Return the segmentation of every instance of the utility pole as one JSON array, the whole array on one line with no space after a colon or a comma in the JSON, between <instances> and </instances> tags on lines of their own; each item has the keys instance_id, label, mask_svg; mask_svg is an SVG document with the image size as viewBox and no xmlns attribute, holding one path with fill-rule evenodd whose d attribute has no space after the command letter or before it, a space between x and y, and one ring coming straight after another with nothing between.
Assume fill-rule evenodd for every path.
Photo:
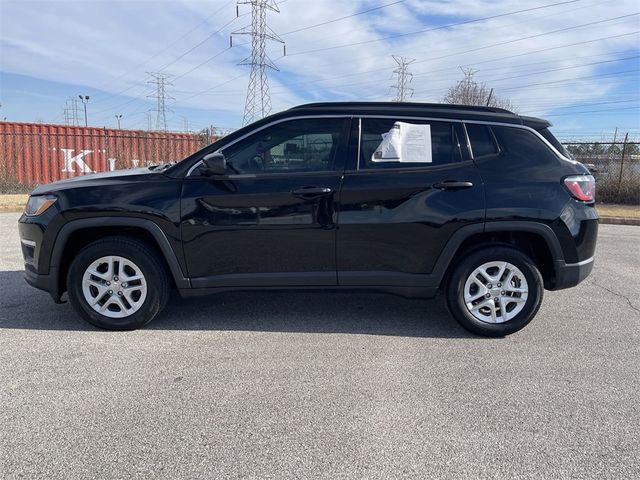
<instances>
[{"instance_id":1,"label":"utility pole","mask_svg":"<svg viewBox=\"0 0 640 480\"><path fill-rule=\"evenodd\" d=\"M84 117L85 127L89 126L88 125L87 116L87 104L90 98L89 96L78 95L79 98L83 104L84 108Z\"/></svg>"},{"instance_id":2,"label":"utility pole","mask_svg":"<svg viewBox=\"0 0 640 480\"><path fill-rule=\"evenodd\" d=\"M620 170L619 174L618 187L617 191L619 196L622 180L624 166L624 162L625 156L628 140L628 131L625 136L621 155Z\"/></svg>"},{"instance_id":3,"label":"utility pole","mask_svg":"<svg viewBox=\"0 0 640 480\"><path fill-rule=\"evenodd\" d=\"M115 117L117 121L118 130L119 129L121 128L121 123L120 123L123 116L122 114L116 114Z\"/></svg>"},{"instance_id":4,"label":"utility pole","mask_svg":"<svg viewBox=\"0 0 640 480\"><path fill-rule=\"evenodd\" d=\"M169 75L156 72L148 72L148 74L154 78L146 83L154 84L156 88L156 92L154 94L148 95L148 98L156 98L157 102L157 107L153 111L157 112L155 130L167 131L167 112L169 111L166 105L166 101L174 98L166 93L166 86L172 86L173 84L167 81Z\"/></svg>"},{"instance_id":5,"label":"utility pole","mask_svg":"<svg viewBox=\"0 0 640 480\"><path fill-rule=\"evenodd\" d=\"M404 102L413 95L413 88L408 86L414 75L408 71L408 66L416 60L400 56L392 55L398 66L393 72L396 76L396 84L391 87L396 89L396 98L392 101L399 102Z\"/></svg>"},{"instance_id":6,"label":"utility pole","mask_svg":"<svg viewBox=\"0 0 640 480\"><path fill-rule=\"evenodd\" d=\"M147 130L150 131L152 130L152 119L151 112L150 110L146 112L147 122Z\"/></svg>"},{"instance_id":7,"label":"utility pole","mask_svg":"<svg viewBox=\"0 0 640 480\"><path fill-rule=\"evenodd\" d=\"M250 25L231 33L230 43L233 47L233 35L251 35L251 55L238 64L251 66L249 82L245 104L243 123L245 125L264 117L271 112L271 102L266 71L268 67L277 71L279 70L265 52L267 40L283 43L284 55L286 55L286 47L283 40L267 25L266 18L267 10L279 13L279 8L274 0L238 0L236 7L236 12L239 17L239 5L252 5L252 20Z\"/></svg>"}]
</instances>

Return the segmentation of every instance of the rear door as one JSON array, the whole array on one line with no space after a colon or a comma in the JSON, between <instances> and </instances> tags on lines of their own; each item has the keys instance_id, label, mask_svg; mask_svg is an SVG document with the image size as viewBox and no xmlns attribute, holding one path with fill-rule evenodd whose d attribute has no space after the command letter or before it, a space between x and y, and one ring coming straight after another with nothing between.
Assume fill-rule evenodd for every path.
<instances>
[{"instance_id":1,"label":"rear door","mask_svg":"<svg viewBox=\"0 0 640 480\"><path fill-rule=\"evenodd\" d=\"M350 119L346 118L304 118L284 121L266 127L224 148L222 152L227 160L227 172L225 176L205 177L196 170L184 181L182 201L182 229L184 252L193 287L336 285L335 237L337 212L335 205L344 168Z\"/></svg>"},{"instance_id":2,"label":"rear door","mask_svg":"<svg viewBox=\"0 0 640 480\"><path fill-rule=\"evenodd\" d=\"M409 118L365 117L357 121L351 136L356 139L349 149L353 159L346 170L341 191L337 255L339 284L355 286L373 285L384 286L432 286L433 279L429 275L448 241L455 231L466 225L484 222L484 202L482 181L469 155L462 123ZM379 153L383 140L393 133L392 129L397 121L415 125L429 125L430 153L424 148L424 161L417 161L414 141L411 163L395 160L381 162Z\"/></svg>"}]
</instances>

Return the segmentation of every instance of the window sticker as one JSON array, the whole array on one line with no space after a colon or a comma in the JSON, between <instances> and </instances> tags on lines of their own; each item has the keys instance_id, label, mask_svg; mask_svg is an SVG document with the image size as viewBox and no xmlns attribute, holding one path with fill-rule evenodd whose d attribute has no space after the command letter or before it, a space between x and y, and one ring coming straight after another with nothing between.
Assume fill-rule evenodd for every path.
<instances>
[{"instance_id":1,"label":"window sticker","mask_svg":"<svg viewBox=\"0 0 640 480\"><path fill-rule=\"evenodd\" d=\"M413 124L401 122L395 122L393 126L389 132L382 134L382 141L373 154L371 160L375 162L425 163L432 163L431 136L430 124Z\"/></svg>"}]
</instances>

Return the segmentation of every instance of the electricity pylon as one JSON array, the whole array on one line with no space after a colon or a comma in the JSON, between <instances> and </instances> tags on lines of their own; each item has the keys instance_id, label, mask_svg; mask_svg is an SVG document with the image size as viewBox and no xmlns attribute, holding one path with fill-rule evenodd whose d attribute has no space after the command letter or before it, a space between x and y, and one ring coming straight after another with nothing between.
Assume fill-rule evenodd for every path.
<instances>
[{"instance_id":1,"label":"electricity pylon","mask_svg":"<svg viewBox=\"0 0 640 480\"><path fill-rule=\"evenodd\" d=\"M149 98L157 98L157 108L152 110L157 113L156 120L155 129L161 131L167 131L167 113L169 110L166 105L166 101L175 98L170 96L166 92L166 86L172 86L173 84L167 81L169 75L156 72L147 72L153 79L147 82L156 86L156 92L147 96Z\"/></svg>"},{"instance_id":2,"label":"electricity pylon","mask_svg":"<svg viewBox=\"0 0 640 480\"><path fill-rule=\"evenodd\" d=\"M271 102L266 68L270 68L277 71L278 69L266 53L266 44L268 40L279 42L284 45L284 41L267 25L266 20L267 9L279 13L278 7L275 0L238 0L236 8L239 15L238 5L249 4L252 8L252 24L232 33L231 44L233 43L233 35L251 35L251 55L239 63L239 65L250 65L251 69L245 104L243 122L244 126L269 114L271 110Z\"/></svg>"},{"instance_id":3,"label":"electricity pylon","mask_svg":"<svg viewBox=\"0 0 640 480\"><path fill-rule=\"evenodd\" d=\"M396 89L396 96L393 101L398 102L404 102L408 98L413 97L413 88L409 87L409 84L412 80L413 74L408 71L408 66L416 60L400 56L392 55L398 66L393 72L396 76L396 84L391 87Z\"/></svg>"}]
</instances>

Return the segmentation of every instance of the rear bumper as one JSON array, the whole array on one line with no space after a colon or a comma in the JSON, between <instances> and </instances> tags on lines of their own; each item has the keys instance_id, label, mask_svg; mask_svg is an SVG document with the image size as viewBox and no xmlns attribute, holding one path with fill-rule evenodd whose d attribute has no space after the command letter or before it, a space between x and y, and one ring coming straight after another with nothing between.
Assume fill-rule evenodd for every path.
<instances>
[{"instance_id":1,"label":"rear bumper","mask_svg":"<svg viewBox=\"0 0 640 480\"><path fill-rule=\"evenodd\" d=\"M555 260L555 267L556 277L552 290L557 290L569 288L575 286L584 280L592 271L594 263L594 259L593 257L577 263L567 264L561 260Z\"/></svg>"}]
</instances>

